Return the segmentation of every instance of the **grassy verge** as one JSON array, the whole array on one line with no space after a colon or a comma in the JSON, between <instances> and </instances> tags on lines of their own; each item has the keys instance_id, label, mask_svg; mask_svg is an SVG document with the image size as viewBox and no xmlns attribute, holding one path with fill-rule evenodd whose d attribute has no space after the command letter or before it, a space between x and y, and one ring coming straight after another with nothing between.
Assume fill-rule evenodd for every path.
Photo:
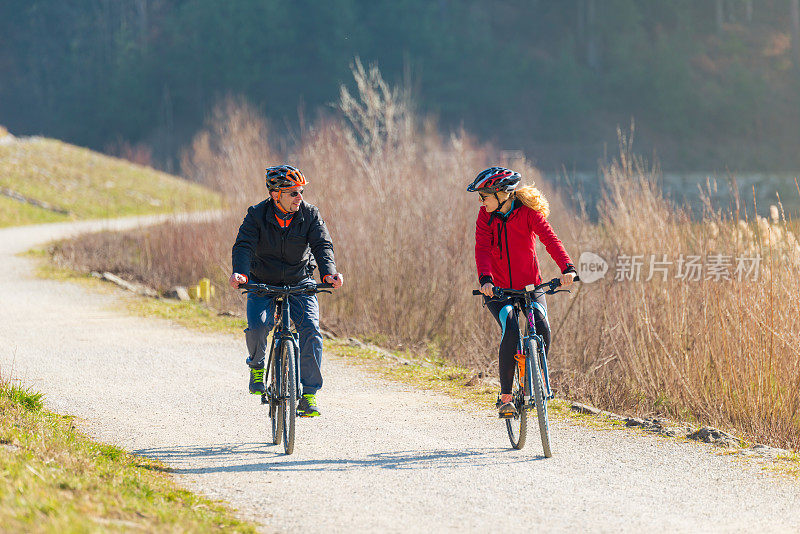
<instances>
[{"instance_id":1,"label":"grassy verge","mask_svg":"<svg viewBox=\"0 0 800 534\"><path fill-rule=\"evenodd\" d=\"M0 228L4 227L55 222L59 222L69 220L68 216L50 211L6 197L0 195Z\"/></svg>"},{"instance_id":2,"label":"grassy verge","mask_svg":"<svg viewBox=\"0 0 800 534\"><path fill-rule=\"evenodd\" d=\"M41 396L0 378L0 530L7 532L93 532L98 531L193 532L256 532L255 526L238 520L223 506L178 487L163 471L165 466L155 461L132 455L116 447L98 443L77 432L71 418L51 413L43 409Z\"/></svg>"},{"instance_id":3,"label":"grassy verge","mask_svg":"<svg viewBox=\"0 0 800 534\"><path fill-rule=\"evenodd\" d=\"M205 188L162 172L51 139L31 138L0 146L0 185L27 197L48 203L71 212L70 216L62 215L5 197L0 197L0 227L75 219L118 217L132 215L215 209L221 207L222 201L219 195Z\"/></svg>"},{"instance_id":4,"label":"grassy verge","mask_svg":"<svg viewBox=\"0 0 800 534\"><path fill-rule=\"evenodd\" d=\"M144 317L155 317L169 320L186 327L206 332L233 333L241 333L247 325L244 318L221 314L200 302L194 301L180 301L169 299L154 299L126 293L125 305L132 314ZM114 292L118 290L115 286L84 273L67 268L57 266L48 262L49 254L45 249L30 249L25 255L38 261L37 274L43 278L72 282L81 284L102 292Z\"/></svg>"}]
</instances>

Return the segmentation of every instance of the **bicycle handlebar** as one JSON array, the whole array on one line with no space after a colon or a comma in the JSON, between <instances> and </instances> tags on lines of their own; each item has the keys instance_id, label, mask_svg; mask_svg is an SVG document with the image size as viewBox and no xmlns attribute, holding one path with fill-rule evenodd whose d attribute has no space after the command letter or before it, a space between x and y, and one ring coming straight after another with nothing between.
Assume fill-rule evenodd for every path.
<instances>
[{"instance_id":1,"label":"bicycle handlebar","mask_svg":"<svg viewBox=\"0 0 800 534\"><path fill-rule=\"evenodd\" d=\"M313 294L321 292L329 292L325 290L334 288L331 283L314 283L292 286L276 286L265 284L249 283L239 284L238 288L243 290L243 294L254 292L267 296L274 296L306 293L307 294Z\"/></svg>"},{"instance_id":2,"label":"bicycle handlebar","mask_svg":"<svg viewBox=\"0 0 800 534\"><path fill-rule=\"evenodd\" d=\"M560 278L554 278L549 281L535 286L531 289L527 287L523 290L516 290L508 288L503 288L493 287L494 296L490 298L501 299L507 296L518 296L523 297L528 294L543 288L549 288L544 292L547 294L553 294L564 291L569 293L569 290L557 290L557 288L561 286ZM483 293L479 290L473 290L472 295L483 295Z\"/></svg>"}]
</instances>

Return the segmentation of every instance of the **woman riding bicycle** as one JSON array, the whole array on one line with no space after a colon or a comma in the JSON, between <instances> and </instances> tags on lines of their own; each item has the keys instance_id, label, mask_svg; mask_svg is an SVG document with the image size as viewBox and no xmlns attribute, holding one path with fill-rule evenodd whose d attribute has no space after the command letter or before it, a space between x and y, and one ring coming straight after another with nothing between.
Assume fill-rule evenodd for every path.
<instances>
[{"instance_id":1,"label":"woman riding bicycle","mask_svg":"<svg viewBox=\"0 0 800 534\"><path fill-rule=\"evenodd\" d=\"M549 205L542 193L531 185L520 187L521 177L519 173L503 167L491 167L481 172L466 189L470 192L477 192L482 203L476 223L475 258L479 280L486 305L503 330L499 351L499 369L501 389L497 404L500 418L513 417L516 413L511 392L520 334L518 319L511 299L492 300L494 286L521 290L529 285L542 283L535 247L537 236L561 270L560 283L568 287L577 277L576 270L561 242L546 219L549 213ZM550 334L544 290L535 292L533 307L536 331L544 340L546 354L550 344Z\"/></svg>"}]
</instances>

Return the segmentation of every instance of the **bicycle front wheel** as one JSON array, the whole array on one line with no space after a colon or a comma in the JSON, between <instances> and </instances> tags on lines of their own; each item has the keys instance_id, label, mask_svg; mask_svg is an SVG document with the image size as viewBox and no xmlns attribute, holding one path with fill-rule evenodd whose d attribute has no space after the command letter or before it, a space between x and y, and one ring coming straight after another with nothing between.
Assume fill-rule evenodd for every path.
<instances>
[{"instance_id":1,"label":"bicycle front wheel","mask_svg":"<svg viewBox=\"0 0 800 534\"><path fill-rule=\"evenodd\" d=\"M513 449L522 449L525 445L527 433L527 412L524 405L523 390L520 386L519 367L515 362L515 370L512 393L517 413L513 418L506 419L507 432Z\"/></svg>"},{"instance_id":2,"label":"bicycle front wheel","mask_svg":"<svg viewBox=\"0 0 800 534\"><path fill-rule=\"evenodd\" d=\"M294 346L290 340L284 340L281 345L281 370L282 376L281 407L283 414L283 433L284 449L286 454L292 454L294 446L297 390L295 375L295 367Z\"/></svg>"},{"instance_id":3,"label":"bicycle front wheel","mask_svg":"<svg viewBox=\"0 0 800 534\"><path fill-rule=\"evenodd\" d=\"M536 408L541 439L545 457L549 458L552 456L546 400L544 393L544 383L539 360L540 355L539 351L533 352L529 343L528 351L532 372L533 395Z\"/></svg>"},{"instance_id":4,"label":"bicycle front wheel","mask_svg":"<svg viewBox=\"0 0 800 534\"><path fill-rule=\"evenodd\" d=\"M280 348L278 348L278 353L273 355L269 371L269 382L268 386L269 398L269 413L272 435L272 444L277 445L281 444L284 415L280 398L281 394L280 366L279 362L281 358Z\"/></svg>"}]
</instances>

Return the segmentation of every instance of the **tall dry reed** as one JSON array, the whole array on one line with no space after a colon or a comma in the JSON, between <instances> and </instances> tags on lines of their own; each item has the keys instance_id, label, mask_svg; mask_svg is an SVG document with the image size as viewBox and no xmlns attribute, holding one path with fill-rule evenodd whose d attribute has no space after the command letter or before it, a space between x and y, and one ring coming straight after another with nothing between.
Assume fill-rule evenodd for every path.
<instances>
[{"instance_id":1,"label":"tall dry reed","mask_svg":"<svg viewBox=\"0 0 800 534\"><path fill-rule=\"evenodd\" d=\"M800 285L793 274L800 265L800 248L793 233L779 216L742 219L734 208L718 209L709 205L700 219L692 219L687 211L668 202L657 187L658 173L631 156L630 149L623 149L618 160L602 170L607 193L599 209L600 222L592 231L593 236L583 247L609 260L612 269L604 280L582 286L569 313L562 318L567 336L561 336L553 355L557 386L569 397L584 399L605 407L633 412L662 414L739 429L751 438L795 448L800 444L800 354ZM619 267L637 255L642 257L639 281ZM684 277L693 256L700 267L699 276ZM754 270L749 274L735 272L737 267ZM650 273L650 263L665 270Z\"/></svg>"}]
</instances>

